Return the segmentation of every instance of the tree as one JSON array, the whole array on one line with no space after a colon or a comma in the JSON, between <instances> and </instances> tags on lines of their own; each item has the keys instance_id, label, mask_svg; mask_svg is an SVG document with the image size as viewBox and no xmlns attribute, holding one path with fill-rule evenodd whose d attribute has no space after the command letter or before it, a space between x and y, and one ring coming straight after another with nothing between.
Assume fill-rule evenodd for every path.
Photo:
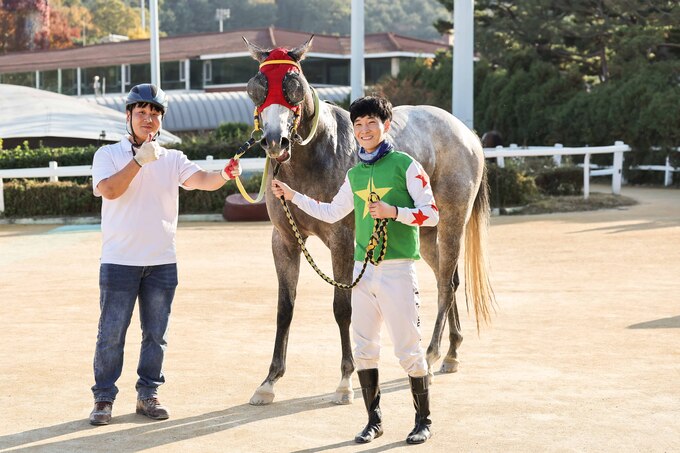
<instances>
[{"instance_id":1,"label":"tree","mask_svg":"<svg viewBox=\"0 0 680 453\"><path fill-rule=\"evenodd\" d=\"M47 0L2 0L2 15L0 15L0 22L3 26L4 33L0 39L3 52L27 50L45 49L49 47L49 31L50 7Z\"/></svg>"},{"instance_id":2,"label":"tree","mask_svg":"<svg viewBox=\"0 0 680 453\"><path fill-rule=\"evenodd\" d=\"M392 32L403 35L432 40L441 38L442 33L432 27L433 20L446 16L448 11L435 0L406 1L402 0L386 2L382 0L365 0L366 33Z\"/></svg>"}]
</instances>

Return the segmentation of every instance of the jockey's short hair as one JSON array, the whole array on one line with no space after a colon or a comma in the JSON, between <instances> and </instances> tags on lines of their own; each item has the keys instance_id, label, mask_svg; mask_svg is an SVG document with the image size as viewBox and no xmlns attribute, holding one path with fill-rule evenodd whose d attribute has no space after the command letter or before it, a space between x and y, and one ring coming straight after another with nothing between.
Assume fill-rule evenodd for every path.
<instances>
[{"instance_id":1,"label":"jockey's short hair","mask_svg":"<svg viewBox=\"0 0 680 453\"><path fill-rule=\"evenodd\" d=\"M356 99L352 102L349 108L352 124L357 118L366 116L371 117L378 117L383 122L392 119L392 105L390 101L385 98L378 96L367 96Z\"/></svg>"}]
</instances>

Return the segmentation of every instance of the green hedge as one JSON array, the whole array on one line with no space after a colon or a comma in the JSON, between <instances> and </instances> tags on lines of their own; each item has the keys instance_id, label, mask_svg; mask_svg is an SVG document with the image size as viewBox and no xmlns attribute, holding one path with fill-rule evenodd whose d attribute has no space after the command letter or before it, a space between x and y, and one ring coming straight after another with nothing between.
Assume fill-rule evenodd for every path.
<instances>
[{"instance_id":1,"label":"green hedge","mask_svg":"<svg viewBox=\"0 0 680 453\"><path fill-rule=\"evenodd\" d=\"M4 189L5 209L4 216L9 218L22 217L51 216L98 216L101 211L101 198L93 196L91 181L85 184L68 181L50 182L31 180L15 180L4 183ZM179 201L180 205L179 214L222 213L226 196L238 191L235 182L229 181L221 189L214 191L190 190L180 190ZM258 192L260 187L261 175L255 175L247 180L243 181L245 189L249 192Z\"/></svg>"},{"instance_id":2,"label":"green hedge","mask_svg":"<svg viewBox=\"0 0 680 453\"><path fill-rule=\"evenodd\" d=\"M252 126L242 123L224 123L211 133L179 135L183 141L171 147L183 151L190 160L203 160L209 155L216 159L224 159L233 157L241 146L249 139L252 131ZM48 167L50 161L56 161L61 166L91 165L97 146L75 147L60 147L54 148L42 146L30 149L27 142L12 149L3 149L0 140L0 169ZM265 157L264 150L258 145L252 146L243 157Z\"/></svg>"}]
</instances>

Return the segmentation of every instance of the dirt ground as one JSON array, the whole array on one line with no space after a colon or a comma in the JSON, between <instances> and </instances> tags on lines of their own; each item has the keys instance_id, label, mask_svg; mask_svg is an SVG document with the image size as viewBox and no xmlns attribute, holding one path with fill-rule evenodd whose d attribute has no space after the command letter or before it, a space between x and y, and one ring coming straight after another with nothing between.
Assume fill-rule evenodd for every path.
<instances>
[{"instance_id":1,"label":"dirt ground","mask_svg":"<svg viewBox=\"0 0 680 453\"><path fill-rule=\"evenodd\" d=\"M139 321L135 315L129 330L124 369L112 424L95 428L86 421L91 408L92 360L98 321L98 264L100 236L97 226L0 225L0 451L94 451L267 452L385 451L415 448L425 451L511 452L670 452L680 450L680 192L675 190L624 187L622 192L640 203L623 209L551 215L493 217L490 235L491 279L499 305L491 326L477 335L472 317L464 315L460 370L454 374L437 374L431 389L434 437L421 447L407 447L404 440L414 421L409 386L385 334L381 367L385 435L370 444L359 446L352 439L366 421L355 374L355 404L336 407L329 400L340 378L339 334L331 311L332 288L316 276L304 260L288 350L287 373L276 385L276 399L270 406L254 407L247 403L268 372L274 341L277 287L270 245L270 223L182 223L178 233L180 283L174 305L165 371L168 378L159 395L172 412L169 421L154 422L135 414L135 379L140 337ZM422 261L418 266L421 287L424 340L429 342L436 305L434 276ZM322 269L330 270L328 251L314 238L309 248Z\"/></svg>"}]
</instances>

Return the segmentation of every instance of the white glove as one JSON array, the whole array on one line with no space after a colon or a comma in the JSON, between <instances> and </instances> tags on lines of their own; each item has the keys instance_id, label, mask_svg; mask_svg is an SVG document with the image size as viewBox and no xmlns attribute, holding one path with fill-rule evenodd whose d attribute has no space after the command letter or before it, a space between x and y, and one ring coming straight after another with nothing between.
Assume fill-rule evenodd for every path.
<instances>
[{"instance_id":1,"label":"white glove","mask_svg":"<svg viewBox=\"0 0 680 453\"><path fill-rule=\"evenodd\" d=\"M146 164L154 161L159 159L161 152L160 145L156 141L152 141L153 137L153 134L149 134L148 138L136 152L135 156L133 158L137 163L141 167Z\"/></svg>"}]
</instances>

